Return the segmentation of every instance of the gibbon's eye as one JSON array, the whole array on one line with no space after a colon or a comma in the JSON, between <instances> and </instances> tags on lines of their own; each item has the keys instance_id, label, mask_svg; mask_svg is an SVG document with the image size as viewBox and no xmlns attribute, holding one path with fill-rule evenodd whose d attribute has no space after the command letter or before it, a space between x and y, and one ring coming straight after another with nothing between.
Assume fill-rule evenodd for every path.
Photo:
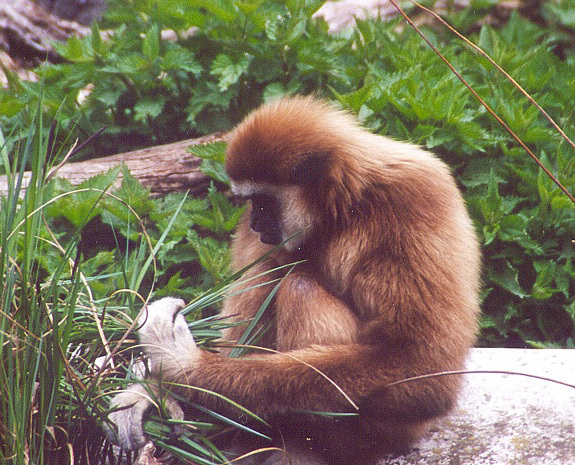
<instances>
[{"instance_id":1,"label":"gibbon's eye","mask_svg":"<svg viewBox=\"0 0 575 465\"><path fill-rule=\"evenodd\" d=\"M324 152L307 152L304 154L305 158L293 168L289 178L290 183L301 186L309 185L311 182L316 181L323 177L326 164L327 163L328 153Z\"/></svg>"},{"instance_id":2,"label":"gibbon's eye","mask_svg":"<svg viewBox=\"0 0 575 465\"><path fill-rule=\"evenodd\" d=\"M280 222L280 211L279 204L276 198L267 194L255 194L250 197L252 208L250 218L250 228L255 232L259 233L261 242L271 245L278 245L282 240L282 234Z\"/></svg>"}]
</instances>

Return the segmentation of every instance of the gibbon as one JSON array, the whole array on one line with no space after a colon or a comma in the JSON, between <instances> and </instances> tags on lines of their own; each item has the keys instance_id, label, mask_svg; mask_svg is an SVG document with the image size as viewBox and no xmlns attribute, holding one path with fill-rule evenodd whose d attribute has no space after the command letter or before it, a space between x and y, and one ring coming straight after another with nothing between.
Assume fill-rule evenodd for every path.
<instances>
[{"instance_id":1,"label":"gibbon","mask_svg":"<svg viewBox=\"0 0 575 465\"><path fill-rule=\"evenodd\" d=\"M181 314L182 300L169 298L153 303L143 315L139 337L156 377L165 385L173 382L172 392L227 415L240 415L234 407L217 397L186 385L219 393L266 419L277 433L275 444L286 451L257 455L237 463L371 465L386 454L406 451L424 433L431 421L448 413L456 401L461 381L460 375L429 377L402 383L394 382L417 376L463 369L465 358L476 337L479 310L480 254L477 239L463 200L448 167L435 156L415 146L369 133L350 115L315 97L294 96L264 105L246 117L232 133L227 150L226 167L234 193L250 201L233 241L233 269L240 270L280 245L268 258L251 268L243 291L225 299L223 315L238 323L251 321L275 285L270 279L284 278L257 328L266 329L257 345L277 350L229 359L226 349L217 354L197 348ZM113 407L129 407L111 414L120 444L131 449L143 444L142 418L150 403L136 384L113 399ZM223 334L226 341L236 343L247 326L236 323ZM175 400L167 406L176 417L183 415ZM281 266L297 262L294 269Z\"/></svg>"}]
</instances>

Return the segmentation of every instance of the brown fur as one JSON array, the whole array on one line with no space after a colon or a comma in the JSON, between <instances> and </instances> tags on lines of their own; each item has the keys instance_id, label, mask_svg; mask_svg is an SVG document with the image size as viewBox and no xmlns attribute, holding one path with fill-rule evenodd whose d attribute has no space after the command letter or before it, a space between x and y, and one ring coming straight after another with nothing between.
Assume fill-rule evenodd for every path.
<instances>
[{"instance_id":1,"label":"brown fur","mask_svg":"<svg viewBox=\"0 0 575 465\"><path fill-rule=\"evenodd\" d=\"M387 387L388 383L419 375L463 369L466 354L474 342L477 327L480 254L473 228L460 193L446 165L418 147L368 133L349 115L311 97L292 97L261 107L245 119L233 133L228 147L226 169L238 192L263 191L277 196L283 208L283 224L290 234L305 227L295 246L284 248L250 271L251 277L284 264L306 259L282 283L264 324L275 318L275 328L259 343L286 353L262 353L234 359L204 351L189 364L167 363L162 367L162 380L178 382L186 379L193 385L220 393L273 422L285 436L306 439L329 463L367 465L386 452L406 450L424 431L429 421L447 413L454 404L461 383L457 376L443 376ZM270 250L249 227L249 209L238 229L233 246L233 266L239 270ZM223 314L239 321L252 319L274 284L270 284L232 296L225 302ZM291 174L310 154L318 154L322 164L316 180L299 187L290 184ZM211 408L231 410L219 398L180 387L180 393ZM334 420L296 413L305 410L328 412L355 412L359 407L359 417ZM244 284L244 289L283 275L285 271L272 273ZM226 340L237 341L245 327L238 326L226 331Z\"/></svg>"},{"instance_id":2,"label":"brown fur","mask_svg":"<svg viewBox=\"0 0 575 465\"><path fill-rule=\"evenodd\" d=\"M311 215L314 220L303 244L292 253L280 252L256 271L301 259L308 260L297 274L288 276L275 298L276 338L267 344L280 350L289 350L290 357L279 354L233 359L203 351L200 362L188 367L186 375L195 385L221 393L266 418L299 410L335 412L355 411L346 398L309 365L331 378L360 408L362 422L371 432L352 435L354 448L344 452L354 458L365 447L382 452L388 449L408 447L429 420L447 413L455 401L461 380L450 375L386 388L386 384L416 375L463 369L466 353L474 341L477 327L480 256L475 234L460 194L447 167L434 156L414 146L373 135L360 128L350 116L312 98L295 97L264 106L249 116L233 133L227 152L227 170L233 182L265 183L282 192L291 170L308 152L325 152L327 161L320 179L301 189L296 214ZM248 227L246 214L234 243L234 267L242 268L269 250ZM226 303L224 313L242 320L251 318L269 291L271 286L238 294ZM342 446L332 441L332 457L343 461ZM216 397L202 396L201 402L217 408ZM238 339L241 326L226 334L231 341ZM183 379L178 371L170 376L174 381Z\"/></svg>"}]
</instances>

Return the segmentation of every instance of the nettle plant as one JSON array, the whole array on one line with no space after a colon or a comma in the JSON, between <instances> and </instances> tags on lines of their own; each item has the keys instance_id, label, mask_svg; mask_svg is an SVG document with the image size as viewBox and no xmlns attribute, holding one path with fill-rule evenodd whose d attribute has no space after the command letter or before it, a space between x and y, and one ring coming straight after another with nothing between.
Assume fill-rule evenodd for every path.
<instances>
[{"instance_id":1,"label":"nettle plant","mask_svg":"<svg viewBox=\"0 0 575 465\"><path fill-rule=\"evenodd\" d=\"M129 0L109 2L110 8L102 22L92 26L92 33L86 38L74 38L56 47L64 63L42 67L41 71L45 83L44 104L54 116L58 111L61 126L87 136L107 125L106 137L95 142L85 153L98 156L139 146L148 146L228 129L259 103L276 95L321 89L329 81L343 90L351 84L337 56L349 42L335 39L328 35L326 22L312 20L311 16L322 3L318 0L265 2L250 0L244 2L171 0L167 1ZM38 85L12 80L12 94L1 96L0 111L7 125L16 126L26 115L25 107L38 96Z\"/></svg>"},{"instance_id":2,"label":"nettle plant","mask_svg":"<svg viewBox=\"0 0 575 465\"><path fill-rule=\"evenodd\" d=\"M58 47L64 62L39 68L44 87L43 104L48 117L57 117L63 134L68 130L85 137L107 125L105 133L86 148L82 156L91 157L226 130L263 101L289 93L316 93L331 98L355 113L372 130L428 147L451 164L461 184L484 245L484 311L482 345L545 345L572 346L575 320L572 230L573 206L410 27L403 27L400 19L384 23L373 20L359 21L356 28L330 35L324 20L311 18L322 1L226 1L208 2L131 0L111 2L108 13L87 38L75 38ZM570 26L561 12L569 7L564 2L541 10L549 26L543 29L514 13L502 30L476 24L492 4L473 0L468 8L450 12L449 19L522 84L569 134L573 137L573 50L568 39ZM574 188L573 149L555 133L537 110L483 58L440 27L423 27L423 31L470 84L508 124L570 191ZM187 199L159 257L160 269L159 293L197 288L210 285L224 273L226 238L237 215L214 187L206 199ZM9 92L0 92L0 120L6 129L8 146L19 138L40 91L40 84L13 80ZM181 200L179 194L153 201L142 191L137 200L152 232L159 235L166 224L162 215ZM135 233L125 216L102 205L89 214L119 233L124 244L133 244ZM199 219L215 205L224 209L223 219ZM59 203L50 210L78 226L68 215L76 214ZM202 253L193 243L203 240ZM220 232L203 234L213 226ZM71 189L60 181L59 190Z\"/></svg>"}]
</instances>

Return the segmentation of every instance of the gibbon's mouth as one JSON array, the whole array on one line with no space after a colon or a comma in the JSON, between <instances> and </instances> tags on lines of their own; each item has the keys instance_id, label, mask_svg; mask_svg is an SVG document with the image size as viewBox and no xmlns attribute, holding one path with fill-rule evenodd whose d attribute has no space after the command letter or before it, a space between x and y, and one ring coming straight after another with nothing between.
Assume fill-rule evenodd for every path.
<instances>
[{"instance_id":1,"label":"gibbon's mouth","mask_svg":"<svg viewBox=\"0 0 575 465\"><path fill-rule=\"evenodd\" d=\"M280 244L282 241L282 237L279 231L268 231L260 233L260 241L265 244L270 245L275 245L273 246Z\"/></svg>"}]
</instances>

